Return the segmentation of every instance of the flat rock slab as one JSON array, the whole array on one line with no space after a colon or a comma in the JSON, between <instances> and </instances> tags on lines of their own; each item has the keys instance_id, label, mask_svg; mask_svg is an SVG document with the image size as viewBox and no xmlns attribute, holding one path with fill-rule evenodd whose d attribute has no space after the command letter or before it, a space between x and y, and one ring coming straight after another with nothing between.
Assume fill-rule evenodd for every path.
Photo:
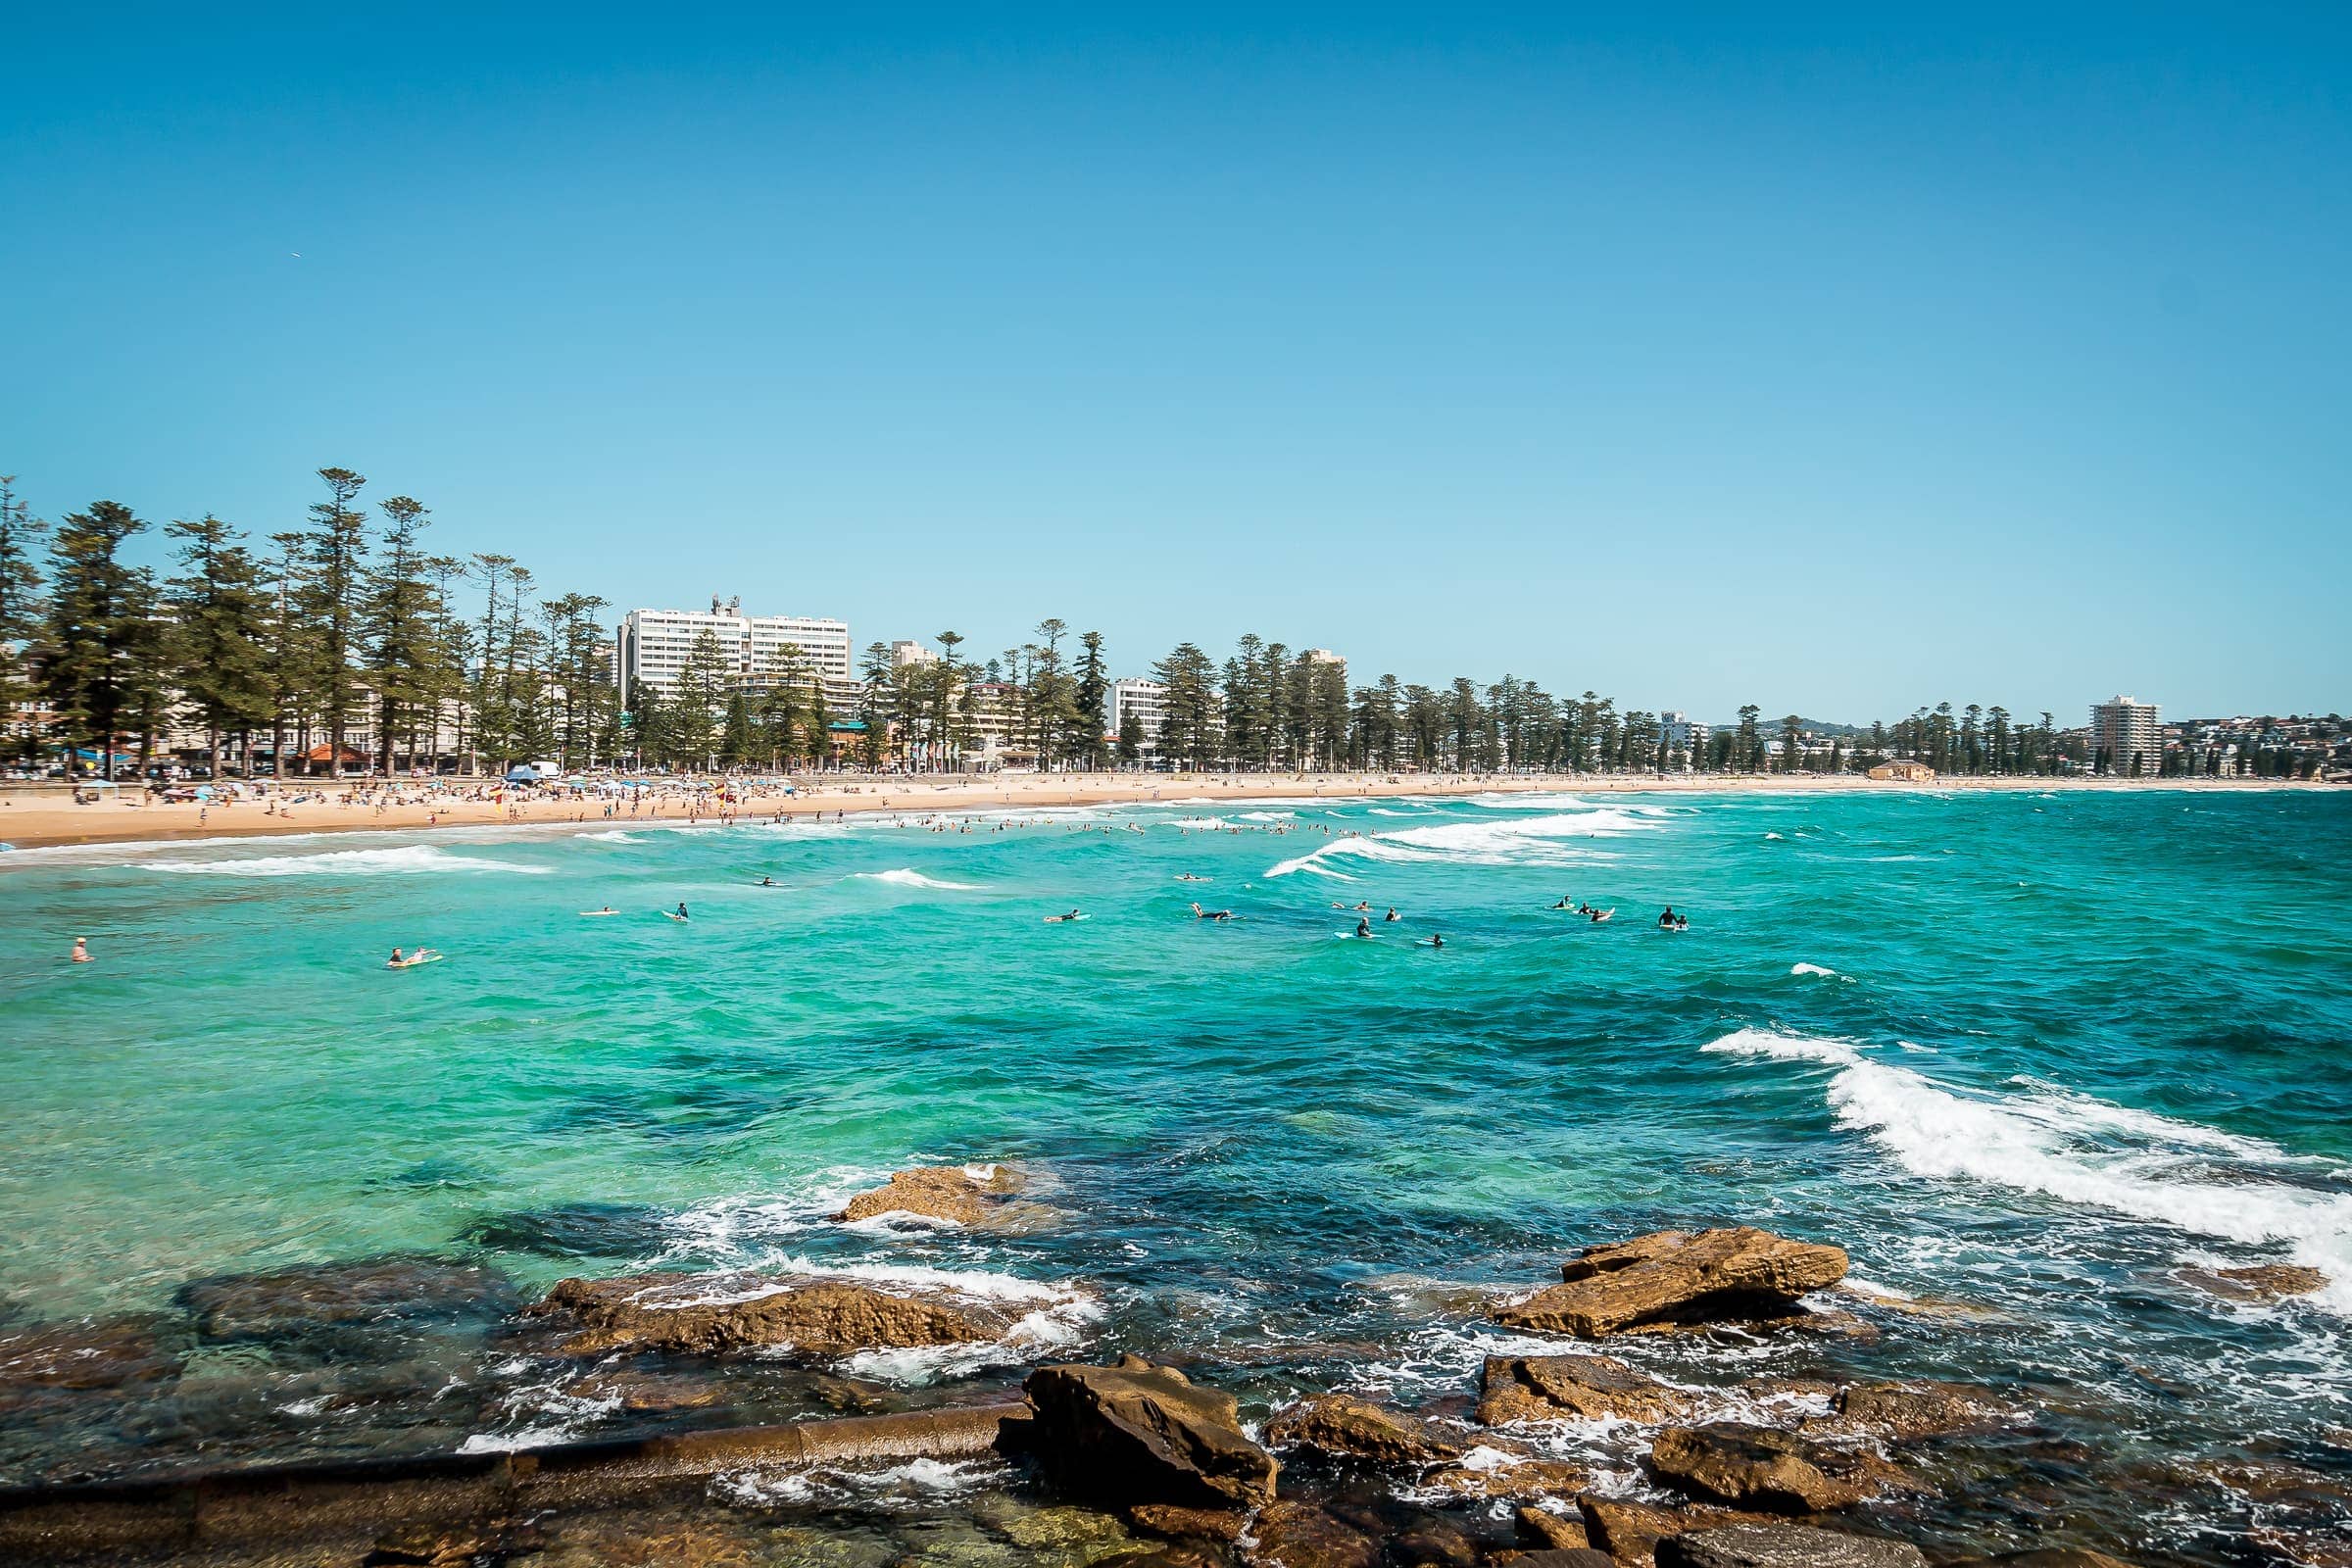
<instances>
[{"instance_id":1,"label":"flat rock slab","mask_svg":"<svg viewBox=\"0 0 2352 1568\"><path fill-rule=\"evenodd\" d=\"M1742 1523L1776 1523L1766 1517L1708 1506L1666 1507L1623 1499L1585 1494L1576 1499L1589 1542L1628 1568L1649 1568L1658 1543L1692 1531Z\"/></svg>"},{"instance_id":2,"label":"flat rock slab","mask_svg":"<svg viewBox=\"0 0 2352 1568\"><path fill-rule=\"evenodd\" d=\"M1065 1365L1043 1367L1029 1376L1024 1387L1037 1413L1026 1438L1043 1467L1060 1486L1084 1495L1123 1504L1157 1502L1211 1509L1259 1506L1273 1499L1278 1465L1273 1456L1241 1432L1236 1399L1218 1391L1194 1386L1179 1372L1127 1355L1115 1366Z\"/></svg>"},{"instance_id":3,"label":"flat rock slab","mask_svg":"<svg viewBox=\"0 0 2352 1568\"><path fill-rule=\"evenodd\" d=\"M1594 1355L1489 1356L1485 1362L1476 1420L1490 1426L1529 1420L1543 1421L1621 1419L1650 1426L1687 1418L1695 1406L1694 1397L1639 1372L1614 1357Z\"/></svg>"},{"instance_id":4,"label":"flat rock slab","mask_svg":"<svg viewBox=\"0 0 2352 1568\"><path fill-rule=\"evenodd\" d=\"M1734 1525L1686 1533L1659 1541L1654 1552L1657 1568L1927 1568L1927 1560L1919 1548L1906 1543L1796 1525Z\"/></svg>"},{"instance_id":5,"label":"flat rock slab","mask_svg":"<svg viewBox=\"0 0 2352 1568\"><path fill-rule=\"evenodd\" d=\"M1727 1422L1695 1428L1670 1428L1657 1435L1649 1460L1656 1475L1708 1500L1773 1512L1815 1513L1851 1506L1865 1495L1878 1474L1865 1456L1779 1430Z\"/></svg>"},{"instance_id":6,"label":"flat rock slab","mask_svg":"<svg viewBox=\"0 0 2352 1568\"><path fill-rule=\"evenodd\" d=\"M1356 1397L1335 1392L1295 1403L1275 1415L1265 1428L1266 1443L1279 1449L1298 1448L1332 1457L1393 1466L1427 1466L1459 1456L1461 1446L1434 1433L1422 1422Z\"/></svg>"},{"instance_id":7,"label":"flat rock slab","mask_svg":"<svg viewBox=\"0 0 2352 1568\"><path fill-rule=\"evenodd\" d=\"M919 1348L988 1340L1004 1327L962 1307L840 1281L747 1275L651 1274L605 1280L562 1280L529 1313L575 1326L560 1348L572 1355L649 1349L701 1354L786 1348L820 1358L879 1348Z\"/></svg>"},{"instance_id":8,"label":"flat rock slab","mask_svg":"<svg viewBox=\"0 0 2352 1568\"><path fill-rule=\"evenodd\" d=\"M1791 1317L1800 1297L1838 1283L1846 1271L1846 1254L1838 1248L1789 1240L1749 1226L1694 1232L1666 1231L1585 1250L1562 1266L1563 1283L1494 1311L1494 1320L1512 1327L1590 1338L1636 1332L1654 1332L1714 1323L1757 1323Z\"/></svg>"}]
</instances>

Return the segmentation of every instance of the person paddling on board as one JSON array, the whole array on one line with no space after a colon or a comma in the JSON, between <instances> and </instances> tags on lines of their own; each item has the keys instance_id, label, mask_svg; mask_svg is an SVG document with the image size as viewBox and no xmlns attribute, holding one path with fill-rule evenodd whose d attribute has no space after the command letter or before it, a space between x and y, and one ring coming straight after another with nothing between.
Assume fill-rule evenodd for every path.
<instances>
[{"instance_id":1,"label":"person paddling on board","mask_svg":"<svg viewBox=\"0 0 2352 1568\"><path fill-rule=\"evenodd\" d=\"M1061 915L1046 917L1046 923L1063 923L1076 921L1082 917L1079 909L1074 908L1065 914Z\"/></svg>"},{"instance_id":2,"label":"person paddling on board","mask_svg":"<svg viewBox=\"0 0 2352 1568\"><path fill-rule=\"evenodd\" d=\"M763 876L760 885L762 887L774 887L773 880L771 876Z\"/></svg>"},{"instance_id":3,"label":"person paddling on board","mask_svg":"<svg viewBox=\"0 0 2352 1568\"><path fill-rule=\"evenodd\" d=\"M1660 928L1667 929L1673 929L1677 917L1669 905L1663 910L1657 922Z\"/></svg>"},{"instance_id":4,"label":"person paddling on board","mask_svg":"<svg viewBox=\"0 0 2352 1568\"><path fill-rule=\"evenodd\" d=\"M1570 908L1569 900L1564 896L1550 907L1555 910L1564 910Z\"/></svg>"},{"instance_id":5,"label":"person paddling on board","mask_svg":"<svg viewBox=\"0 0 2352 1568\"><path fill-rule=\"evenodd\" d=\"M1433 934L1429 945L1434 949L1441 949L1446 945L1442 934Z\"/></svg>"},{"instance_id":6,"label":"person paddling on board","mask_svg":"<svg viewBox=\"0 0 2352 1568\"><path fill-rule=\"evenodd\" d=\"M676 920L685 921L690 919L688 908L685 902L681 900L673 916Z\"/></svg>"},{"instance_id":7,"label":"person paddling on board","mask_svg":"<svg viewBox=\"0 0 2352 1568\"><path fill-rule=\"evenodd\" d=\"M1373 934L1367 917L1360 919L1354 935L1359 938L1371 938Z\"/></svg>"},{"instance_id":8,"label":"person paddling on board","mask_svg":"<svg viewBox=\"0 0 2352 1568\"><path fill-rule=\"evenodd\" d=\"M1400 916L1396 907L1391 906L1386 914L1384 923L1394 923L1400 921Z\"/></svg>"}]
</instances>

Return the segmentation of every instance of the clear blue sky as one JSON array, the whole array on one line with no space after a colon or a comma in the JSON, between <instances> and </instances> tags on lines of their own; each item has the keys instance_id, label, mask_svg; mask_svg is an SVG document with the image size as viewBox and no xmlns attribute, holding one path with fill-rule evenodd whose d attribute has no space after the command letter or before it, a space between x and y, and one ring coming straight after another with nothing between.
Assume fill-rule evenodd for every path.
<instances>
[{"instance_id":1,"label":"clear blue sky","mask_svg":"<svg viewBox=\"0 0 2352 1568\"><path fill-rule=\"evenodd\" d=\"M1273 8L837 11L383 8L375 21L302 9L56 7L11 18L0 88L0 465L48 516L111 496L158 518L211 510L264 534L298 519L323 465L346 465L435 509L434 546L516 554L547 587L663 607L740 593L748 609L847 617L858 642L956 628L990 652L1051 613L1105 632L1122 672L1192 637L1220 654L1243 630L1348 653L1355 675L1522 677L1719 719L1740 703L1857 721L1947 698L2061 713L2121 688L2179 712L2352 708L2344 588L2352 562L2352 8L1955 7L1939 22L1898 6L1758 21L1765 7L1272 12Z\"/></svg>"}]
</instances>

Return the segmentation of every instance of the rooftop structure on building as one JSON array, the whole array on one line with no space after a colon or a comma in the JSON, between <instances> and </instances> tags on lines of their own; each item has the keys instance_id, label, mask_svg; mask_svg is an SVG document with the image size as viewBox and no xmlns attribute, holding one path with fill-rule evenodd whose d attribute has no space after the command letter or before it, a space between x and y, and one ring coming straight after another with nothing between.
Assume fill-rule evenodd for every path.
<instances>
[{"instance_id":1,"label":"rooftop structure on building","mask_svg":"<svg viewBox=\"0 0 2352 1568\"><path fill-rule=\"evenodd\" d=\"M920 641L901 638L890 643L889 650L892 668L938 663L942 655Z\"/></svg>"}]
</instances>

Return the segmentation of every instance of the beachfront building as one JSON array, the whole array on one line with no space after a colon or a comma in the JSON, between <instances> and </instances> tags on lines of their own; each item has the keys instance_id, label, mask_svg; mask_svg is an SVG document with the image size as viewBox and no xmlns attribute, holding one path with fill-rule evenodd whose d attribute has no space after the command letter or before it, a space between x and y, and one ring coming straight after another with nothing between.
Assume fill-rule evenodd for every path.
<instances>
[{"instance_id":1,"label":"beachfront building","mask_svg":"<svg viewBox=\"0 0 2352 1568\"><path fill-rule=\"evenodd\" d=\"M1659 713L1659 755L1662 767L1667 758L1680 753L1684 770L1693 770L1703 765L1712 728L1707 724L1690 720L1685 712L1677 710Z\"/></svg>"},{"instance_id":2,"label":"beachfront building","mask_svg":"<svg viewBox=\"0 0 2352 1568\"><path fill-rule=\"evenodd\" d=\"M1148 763L1160 755L1162 723L1167 714L1168 685L1153 680L1131 677L1113 681L1106 696L1106 733L1115 738L1121 734L1130 714L1139 721L1142 733L1138 749L1138 760Z\"/></svg>"},{"instance_id":3,"label":"beachfront building","mask_svg":"<svg viewBox=\"0 0 2352 1568\"><path fill-rule=\"evenodd\" d=\"M2130 696L2118 695L2108 702L2091 705L2088 739L2095 771L2128 776L2156 776L2161 768L2164 748L2157 705L2139 703Z\"/></svg>"},{"instance_id":4,"label":"beachfront building","mask_svg":"<svg viewBox=\"0 0 2352 1568\"><path fill-rule=\"evenodd\" d=\"M1868 777L1873 780L1917 783L1931 783L1936 779L1936 770L1926 762L1911 759L1894 759L1875 764L1868 771Z\"/></svg>"},{"instance_id":5,"label":"beachfront building","mask_svg":"<svg viewBox=\"0 0 2352 1568\"><path fill-rule=\"evenodd\" d=\"M671 691L705 632L716 638L734 684L753 689L771 683L790 655L820 684L829 706L845 711L856 707L860 688L852 671L850 629L845 621L802 616L743 616L739 598L723 602L713 596L709 612L643 609L627 612L616 633L615 672L624 707L639 681L649 683L665 694Z\"/></svg>"},{"instance_id":6,"label":"beachfront building","mask_svg":"<svg viewBox=\"0 0 2352 1568\"><path fill-rule=\"evenodd\" d=\"M922 642L909 639L893 640L888 646L891 665L894 669L939 663L942 655Z\"/></svg>"}]
</instances>

